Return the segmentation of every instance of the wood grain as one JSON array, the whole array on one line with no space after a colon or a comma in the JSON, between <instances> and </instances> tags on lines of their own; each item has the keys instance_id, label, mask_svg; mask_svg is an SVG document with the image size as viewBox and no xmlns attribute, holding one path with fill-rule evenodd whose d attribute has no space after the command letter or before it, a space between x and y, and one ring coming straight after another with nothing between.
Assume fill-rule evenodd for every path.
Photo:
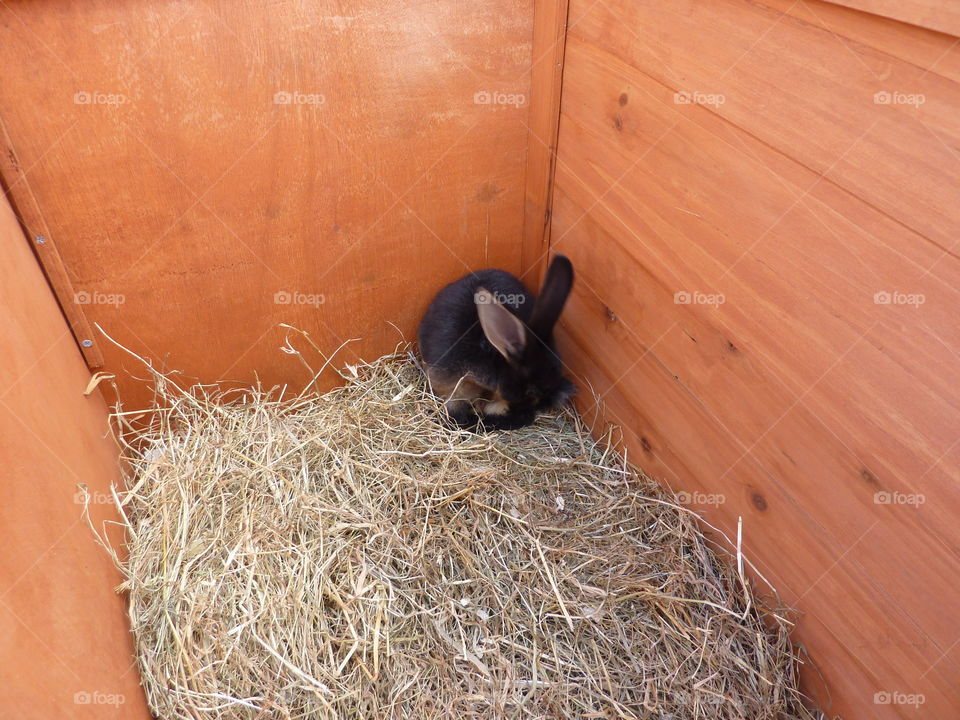
<instances>
[{"instance_id":1,"label":"wood grain","mask_svg":"<svg viewBox=\"0 0 960 720\"><path fill-rule=\"evenodd\" d=\"M854 59L867 48L873 48L888 56L894 57L921 68L931 70L954 81L960 79L960 52L957 48L957 39L949 35L928 31L923 28L894 22L877 15L872 15L844 6L816 0L799 3L792 0L762 0L762 4L824 31L836 34L838 42L847 43L855 54L850 59Z\"/></svg>"},{"instance_id":2,"label":"wood grain","mask_svg":"<svg viewBox=\"0 0 960 720\"><path fill-rule=\"evenodd\" d=\"M0 114L76 290L105 300L84 308L89 319L151 361L201 379L298 385L309 377L298 358L282 353L283 321L307 331L328 355L350 338L360 338L340 354L343 362L389 352L412 332L435 290L470 269L491 266L520 270L533 2L421 3L362 0L346 11L340 3L135 2L57 0L44 3L9 2L0 6L0 61L7 70L0 91ZM106 368L116 372L128 407L146 404L148 395L124 371L137 372L137 364L109 344L103 348ZM18 207L24 205L22 181L10 193Z\"/></svg>"},{"instance_id":3,"label":"wood grain","mask_svg":"<svg viewBox=\"0 0 960 720\"><path fill-rule=\"evenodd\" d=\"M624 445L638 464L672 488L714 499L697 507L729 535L743 516L748 550L766 577L803 613L796 634L824 674L805 672L807 686L830 712L850 717L913 717L913 706L874 704L875 692L924 694L923 715L947 718L960 706L956 611L942 611L960 566L960 534L953 519L960 510L960 393L956 312L960 274L956 240L958 163L947 148L956 145L960 89L949 73L938 74L937 49L946 60L952 46L930 32L907 52L908 41L927 31L812 2L785 14L779 3L571 3L550 248L571 256L579 274L560 342L582 382L604 394L602 409L581 397L584 414L623 426ZM901 91L912 83L927 101L911 107L873 102L883 84ZM884 304L885 292L922 296L916 304ZM889 504L883 499L918 495L923 504ZM921 55L932 64L920 70L914 63Z\"/></svg>"},{"instance_id":4,"label":"wood grain","mask_svg":"<svg viewBox=\"0 0 960 720\"><path fill-rule=\"evenodd\" d=\"M0 197L0 325L4 361L0 366L0 470L4 491L0 512L6 548L0 556L0 714L11 717L101 718L113 714L127 718L150 718L133 663L133 645L126 620L126 600L113 590L122 580L82 519L78 485L84 484L95 501L90 511L95 523L118 519L107 499L111 484L119 481L117 447L107 432L107 410L100 393L82 396L90 376L67 325L9 205Z\"/></svg>"}]
</instances>

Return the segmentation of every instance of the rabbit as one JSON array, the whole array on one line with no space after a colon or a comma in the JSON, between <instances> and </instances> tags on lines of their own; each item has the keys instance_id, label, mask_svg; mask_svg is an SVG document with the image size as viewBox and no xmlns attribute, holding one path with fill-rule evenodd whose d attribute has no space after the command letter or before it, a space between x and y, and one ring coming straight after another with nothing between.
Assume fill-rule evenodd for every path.
<instances>
[{"instance_id":1,"label":"rabbit","mask_svg":"<svg viewBox=\"0 0 960 720\"><path fill-rule=\"evenodd\" d=\"M562 363L553 342L553 330L573 285L573 267L568 257L557 254L551 263L540 295L536 300L517 277L503 270L489 269L473 272L441 289L430 304L419 326L418 337L420 351L432 390L444 399L448 417L457 426L473 430L480 423L484 429L514 429L533 423L538 412L558 408L566 403L576 391L574 384L563 376Z\"/></svg>"}]
</instances>

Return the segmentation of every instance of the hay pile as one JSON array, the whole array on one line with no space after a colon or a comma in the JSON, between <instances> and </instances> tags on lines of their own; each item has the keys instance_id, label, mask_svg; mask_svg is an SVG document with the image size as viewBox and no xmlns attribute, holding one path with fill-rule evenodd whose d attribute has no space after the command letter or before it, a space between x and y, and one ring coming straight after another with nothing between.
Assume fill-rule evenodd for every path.
<instances>
[{"instance_id":1,"label":"hay pile","mask_svg":"<svg viewBox=\"0 0 960 720\"><path fill-rule=\"evenodd\" d=\"M128 534L128 559L122 563L143 683L152 709L162 720L213 718L750 718L814 718L800 703L786 622L762 608L727 560L718 560L687 511L672 503L663 490L625 467L621 458L594 443L572 414L544 419L526 430L485 435L449 430L438 422L437 407L410 357L396 356L350 370L346 385L326 394L285 399L257 390L225 397L209 387L184 390L157 373L158 406L148 427L126 428L126 448L133 470L128 490L116 493Z\"/></svg>"}]
</instances>

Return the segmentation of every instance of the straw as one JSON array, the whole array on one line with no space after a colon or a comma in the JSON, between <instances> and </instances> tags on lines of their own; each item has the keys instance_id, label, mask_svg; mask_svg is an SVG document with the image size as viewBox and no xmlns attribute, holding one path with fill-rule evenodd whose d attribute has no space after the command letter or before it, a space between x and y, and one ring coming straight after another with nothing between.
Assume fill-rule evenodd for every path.
<instances>
[{"instance_id":1,"label":"straw","mask_svg":"<svg viewBox=\"0 0 960 720\"><path fill-rule=\"evenodd\" d=\"M151 709L162 720L241 718L537 718L806 719L820 716L805 707L797 687L798 655L790 644L784 612L768 606L744 576L738 536L737 558L719 555L698 527L696 516L589 434L572 411L545 417L524 430L479 434L447 428L413 358L402 353L344 371L345 384L323 395L308 390L292 398L256 387L240 394L208 385L183 387L153 370L157 404L144 423L118 408L116 417L130 470L128 489L115 492L127 534L127 546L110 550L124 573L140 671Z\"/></svg>"}]
</instances>

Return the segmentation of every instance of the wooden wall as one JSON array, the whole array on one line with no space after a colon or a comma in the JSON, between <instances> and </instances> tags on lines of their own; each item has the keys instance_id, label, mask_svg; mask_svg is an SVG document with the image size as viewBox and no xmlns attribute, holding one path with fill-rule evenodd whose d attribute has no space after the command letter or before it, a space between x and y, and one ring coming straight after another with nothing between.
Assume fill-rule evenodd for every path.
<instances>
[{"instance_id":1,"label":"wooden wall","mask_svg":"<svg viewBox=\"0 0 960 720\"><path fill-rule=\"evenodd\" d=\"M829 712L852 718L948 718L960 710L960 531L960 322L960 203L960 47L956 38L836 5L810 1L746 0L571 0L566 50L550 246L571 256L579 273L574 299L565 314L563 346L575 370L602 395L604 420L621 424L633 461L686 496L711 521L735 537L738 516L743 518L745 550L788 603L800 609L797 636L824 673L806 672L806 685Z\"/></svg>"},{"instance_id":2,"label":"wooden wall","mask_svg":"<svg viewBox=\"0 0 960 720\"><path fill-rule=\"evenodd\" d=\"M265 383L301 383L308 378L297 359L280 352L283 321L309 332L327 353L349 338L362 338L341 355L344 361L386 353L412 331L431 296L442 284L468 270L491 265L519 269L534 0L418 3L363 0L347 3L97 0L0 3L0 108L3 182L31 236L45 236L44 254L56 247L63 263L46 263L69 295L79 294L77 333L96 321L121 342L148 357L206 381L224 378L250 383L256 371ZM87 358L114 371L137 366L95 334ZM141 405L146 395L121 377L127 403Z\"/></svg>"},{"instance_id":3,"label":"wooden wall","mask_svg":"<svg viewBox=\"0 0 960 720\"><path fill-rule=\"evenodd\" d=\"M0 614L6 624L0 664L24 682L0 685L0 707L20 710L39 692L59 715L79 715L72 692L123 693L134 717L143 707L132 674L118 671L130 652L119 598L104 592L116 579L78 521L73 495L78 479L101 492L116 475L113 450L103 438L103 402L77 394L87 377L72 338L92 341L85 359L117 372L128 404L144 405L145 392L121 373L137 367L93 331L94 321L138 353L197 378L298 383L307 378L297 359L280 352L283 321L304 329L328 352L356 336L341 361L386 352L411 333L433 291L469 268L495 265L537 276L544 243L573 257L579 278L560 341L573 369L604 400L600 421L620 424L632 459L731 535L742 516L746 551L799 615L797 635L823 672L807 671L805 683L830 713L853 718L952 717L960 706L957 579L960 562L960 327L956 321L960 283L960 43L957 15L943 0L803 0L570 0L565 52L562 32L567 0L535 3L531 0L339 3L97 0L0 3L0 180L63 303L64 324L2 207L6 365L0 368L0 457L14 495L0 510L21 552L0 563ZM562 95L558 138L550 107ZM584 391L580 409L596 413Z\"/></svg>"},{"instance_id":4,"label":"wooden wall","mask_svg":"<svg viewBox=\"0 0 960 720\"><path fill-rule=\"evenodd\" d=\"M118 449L107 433L107 409L100 395L83 396L90 374L8 204L0 197L0 346L4 350L0 371L0 482L3 488L0 517L5 549L0 554L0 718L149 718L133 657L133 643L126 624L126 602L114 589L122 580L82 519L79 484L85 485L92 499L91 515L96 523L117 517L108 501L110 484L119 480Z\"/></svg>"}]
</instances>

